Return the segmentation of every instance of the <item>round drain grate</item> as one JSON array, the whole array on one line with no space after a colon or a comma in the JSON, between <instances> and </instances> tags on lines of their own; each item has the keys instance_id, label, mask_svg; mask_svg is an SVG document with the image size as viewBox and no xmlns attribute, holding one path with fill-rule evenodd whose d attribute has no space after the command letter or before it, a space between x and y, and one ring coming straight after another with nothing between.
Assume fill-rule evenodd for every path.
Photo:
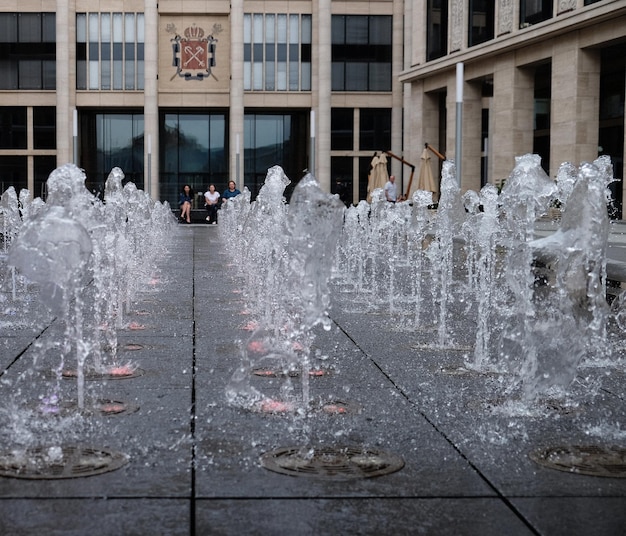
<instances>
[{"instance_id":1,"label":"round drain grate","mask_svg":"<svg viewBox=\"0 0 626 536\"><path fill-rule=\"evenodd\" d=\"M93 371L95 370L85 371L84 376L85 380L93 381L102 380L116 380L134 378L143 376L145 372L143 369L130 367L121 367L117 368L113 368L105 372ZM77 371L75 370L67 369L62 372L62 377L66 379L77 379Z\"/></svg>"},{"instance_id":2,"label":"round drain grate","mask_svg":"<svg viewBox=\"0 0 626 536\"><path fill-rule=\"evenodd\" d=\"M0 476L27 479L62 479L92 476L116 470L128 463L128 457L123 454L103 449L90 448L71 446L55 446L51 447L42 447L0 454Z\"/></svg>"},{"instance_id":3,"label":"round drain grate","mask_svg":"<svg viewBox=\"0 0 626 536\"><path fill-rule=\"evenodd\" d=\"M372 449L348 447L326 447L311 449L300 447L287 447L273 450L262 455L260 460L263 467L271 471L292 476L309 477L332 480L347 480L369 478L386 475L398 471L404 467L404 460L396 455Z\"/></svg>"},{"instance_id":4,"label":"round drain grate","mask_svg":"<svg viewBox=\"0 0 626 536\"><path fill-rule=\"evenodd\" d=\"M545 467L571 473L602 477L626 478L626 448L592 446L562 446L545 448L530 453L529 457L536 463Z\"/></svg>"}]
</instances>

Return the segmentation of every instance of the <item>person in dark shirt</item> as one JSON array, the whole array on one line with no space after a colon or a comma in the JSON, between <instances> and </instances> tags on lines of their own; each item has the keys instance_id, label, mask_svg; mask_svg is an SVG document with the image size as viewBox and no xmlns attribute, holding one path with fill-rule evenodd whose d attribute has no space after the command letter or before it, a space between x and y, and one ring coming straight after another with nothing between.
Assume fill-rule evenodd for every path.
<instances>
[{"instance_id":1,"label":"person in dark shirt","mask_svg":"<svg viewBox=\"0 0 626 536\"><path fill-rule=\"evenodd\" d=\"M228 184L228 188L226 189L222 195L222 203L226 203L229 199L237 196L241 194L241 192L236 188L236 184L235 181L231 180Z\"/></svg>"},{"instance_id":2,"label":"person in dark shirt","mask_svg":"<svg viewBox=\"0 0 626 536\"><path fill-rule=\"evenodd\" d=\"M179 206L181 211L180 216L180 221L186 221L186 223L190 223L190 212L194 193L189 184L185 184L180 194L179 201Z\"/></svg>"}]
</instances>

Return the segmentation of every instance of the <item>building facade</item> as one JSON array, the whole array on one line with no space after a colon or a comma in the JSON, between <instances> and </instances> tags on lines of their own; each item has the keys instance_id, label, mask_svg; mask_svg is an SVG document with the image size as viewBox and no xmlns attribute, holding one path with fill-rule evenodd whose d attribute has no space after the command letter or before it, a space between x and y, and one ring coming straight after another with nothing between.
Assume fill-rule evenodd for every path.
<instances>
[{"instance_id":1,"label":"building facade","mask_svg":"<svg viewBox=\"0 0 626 536\"><path fill-rule=\"evenodd\" d=\"M603 152L613 156L616 176L623 179L626 0L349 0L111 0L6 0L0 7L0 191L11 185L45 197L45 181L52 168L73 161L86 171L88 188L97 193L114 165L156 199L176 204L180 188L188 182L198 193L214 182L220 191L232 177L256 194L270 166L281 165L294 183L311 168L324 188L352 204L366 198L368 176L373 155L386 150L419 167L424 142L455 159L455 65L463 62L462 188L477 189L487 182L499 183L510 174L516 156L530 152L541 154L546 171L553 177L561 162L591 160ZM402 191L406 191L411 168L390 157L390 172L396 175ZM621 203L620 182L614 189Z\"/></svg>"},{"instance_id":2,"label":"building facade","mask_svg":"<svg viewBox=\"0 0 626 536\"><path fill-rule=\"evenodd\" d=\"M75 162L86 171L88 188L100 192L111 168L118 165L128 178L156 198L176 204L180 188L187 183L200 193L212 182L221 190L232 177L256 194L270 166L281 165L294 184L310 168L326 190L339 193L347 203L356 202L366 194L368 166L374 150L402 150L402 85L396 76L402 69L403 39L403 2L399 0L336 2L329 0L290 1L206 0L115 0L111 3L86 0L9 0L0 7L0 187L28 188L37 196L45 196L45 181L51 169L66 162Z\"/></svg>"},{"instance_id":3,"label":"building facade","mask_svg":"<svg viewBox=\"0 0 626 536\"><path fill-rule=\"evenodd\" d=\"M622 0L427 0L405 3L405 19L411 21L410 27L425 30L406 34L405 66L399 80L406 84L405 100L404 153L409 161L418 158L424 143L431 143L449 158L456 160L456 121L457 63L463 65L461 137L462 189L478 190L488 182L498 184L507 178L515 164L515 156L536 152L542 157L542 167L554 178L561 163L592 161L601 154L610 154L618 181L611 186L620 212L624 171L624 99L626 83L626 2Z\"/></svg>"}]
</instances>

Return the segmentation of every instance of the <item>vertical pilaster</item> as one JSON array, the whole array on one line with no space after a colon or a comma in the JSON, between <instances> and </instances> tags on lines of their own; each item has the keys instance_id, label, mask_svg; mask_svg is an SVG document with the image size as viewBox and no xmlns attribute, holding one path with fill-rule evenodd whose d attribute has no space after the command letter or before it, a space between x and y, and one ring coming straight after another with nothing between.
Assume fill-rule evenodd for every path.
<instances>
[{"instance_id":1,"label":"vertical pilaster","mask_svg":"<svg viewBox=\"0 0 626 536\"><path fill-rule=\"evenodd\" d=\"M243 24L244 4L243 0L231 0L230 25L231 47L230 112L229 126L230 164L230 176L238 182L237 186L240 190L244 185L245 170L243 169L244 139L244 110L243 87ZM235 177L239 168L240 176ZM239 157L239 166L236 164ZM239 148L239 154L236 153Z\"/></svg>"},{"instance_id":2,"label":"vertical pilaster","mask_svg":"<svg viewBox=\"0 0 626 536\"><path fill-rule=\"evenodd\" d=\"M494 66L493 129L490 135L492 150L490 178L497 184L508 177L515 164L514 157L532 152L533 144L534 88L534 74L532 70L520 69L515 66L513 55L509 54L498 58Z\"/></svg>"},{"instance_id":3,"label":"vertical pilaster","mask_svg":"<svg viewBox=\"0 0 626 536\"><path fill-rule=\"evenodd\" d=\"M403 124L402 120L403 112L403 85L398 80L398 75L403 69L404 20L403 15L403 2L400 0L394 0L393 8L392 45L392 92L391 145L390 150L397 155L402 155L403 139ZM405 166L399 161L392 159L392 174L399 178L398 186L403 192L405 188L404 181L404 174Z\"/></svg>"},{"instance_id":4,"label":"vertical pilaster","mask_svg":"<svg viewBox=\"0 0 626 536\"><path fill-rule=\"evenodd\" d=\"M463 174L461 187L463 192L469 189L479 192L481 185L481 173L482 111L482 88L480 82L465 84L464 94L463 115L463 163L462 170Z\"/></svg>"},{"instance_id":5,"label":"vertical pilaster","mask_svg":"<svg viewBox=\"0 0 626 536\"><path fill-rule=\"evenodd\" d=\"M571 39L566 43L559 40L553 47L550 139L551 143L551 156L550 169L556 171L563 161L569 161L577 165L583 161L592 161L597 157L598 149L600 69L601 68L600 51L584 49L571 45Z\"/></svg>"},{"instance_id":6,"label":"vertical pilaster","mask_svg":"<svg viewBox=\"0 0 626 536\"><path fill-rule=\"evenodd\" d=\"M70 33L67 29L76 25L70 19L70 11L69 0L57 0L55 21L56 29L56 118L57 140L57 165L59 166L72 161L73 115L70 99L70 81L69 76L70 54Z\"/></svg>"},{"instance_id":7,"label":"vertical pilaster","mask_svg":"<svg viewBox=\"0 0 626 536\"><path fill-rule=\"evenodd\" d=\"M145 0L144 15L145 47L144 66L145 70L144 89L144 174L145 180L144 189L155 200L159 200L159 146L158 91L158 19L157 0Z\"/></svg>"},{"instance_id":8,"label":"vertical pilaster","mask_svg":"<svg viewBox=\"0 0 626 536\"><path fill-rule=\"evenodd\" d=\"M316 139L317 143L315 169L316 176L322 190L329 192L331 187L330 170L331 94L331 63L332 57L331 52L332 40L331 33L332 19L331 0L317 0L318 8L313 12L318 14L317 29L317 49L316 62L318 73L317 111L316 118ZM315 108L315 102L312 107Z\"/></svg>"}]
</instances>

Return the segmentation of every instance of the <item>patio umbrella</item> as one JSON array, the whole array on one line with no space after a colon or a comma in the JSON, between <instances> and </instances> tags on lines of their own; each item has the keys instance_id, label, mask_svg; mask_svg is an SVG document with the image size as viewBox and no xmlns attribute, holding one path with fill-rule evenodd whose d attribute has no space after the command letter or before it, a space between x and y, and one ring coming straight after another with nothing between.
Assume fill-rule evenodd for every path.
<instances>
[{"instance_id":1,"label":"patio umbrella","mask_svg":"<svg viewBox=\"0 0 626 536\"><path fill-rule=\"evenodd\" d=\"M389 178L387 167L387 158L384 152L379 156L374 156L370 164L372 168L368 181L367 197L367 201L371 203L371 197L374 190L378 188L384 188L385 184L388 182Z\"/></svg>"},{"instance_id":2,"label":"patio umbrella","mask_svg":"<svg viewBox=\"0 0 626 536\"><path fill-rule=\"evenodd\" d=\"M420 158L421 158L420 172L419 173L417 184L409 193L409 200L415 190L421 190L433 192L433 199L438 198L438 186L432 171L430 155L428 149L424 148Z\"/></svg>"}]
</instances>

